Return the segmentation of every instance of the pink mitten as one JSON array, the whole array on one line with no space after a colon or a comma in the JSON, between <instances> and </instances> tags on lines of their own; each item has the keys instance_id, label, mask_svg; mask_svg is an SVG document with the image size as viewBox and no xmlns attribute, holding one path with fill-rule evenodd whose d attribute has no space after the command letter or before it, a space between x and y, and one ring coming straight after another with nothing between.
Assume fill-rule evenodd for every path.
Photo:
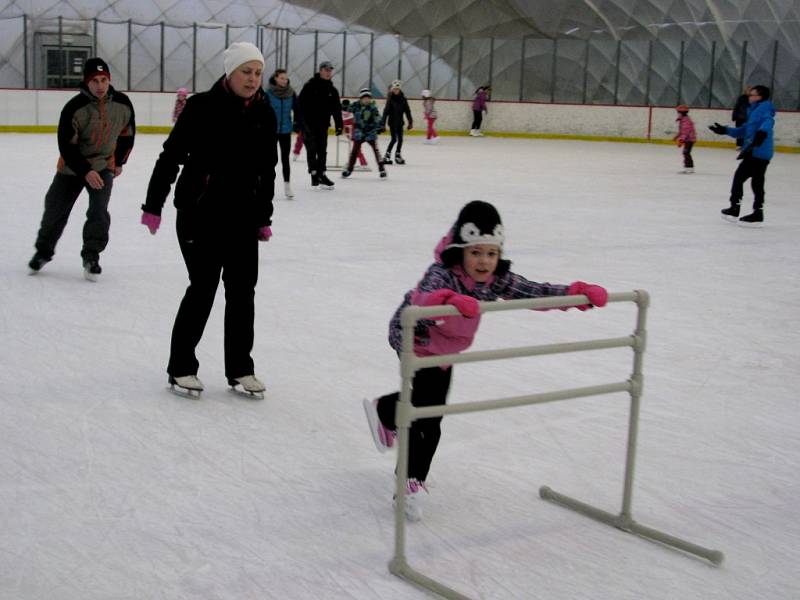
<instances>
[{"instance_id":1,"label":"pink mitten","mask_svg":"<svg viewBox=\"0 0 800 600\"><path fill-rule=\"evenodd\" d=\"M161 218L159 215L155 215L147 212L143 212L141 218L141 224L145 225L149 230L152 235L155 235L160 226Z\"/></svg>"},{"instance_id":2,"label":"pink mitten","mask_svg":"<svg viewBox=\"0 0 800 600\"><path fill-rule=\"evenodd\" d=\"M440 288L430 293L424 300L424 305L429 306L434 305L449 304L455 307L464 317L473 318L480 313L478 301L474 298L466 295L459 294L450 289Z\"/></svg>"},{"instance_id":3,"label":"pink mitten","mask_svg":"<svg viewBox=\"0 0 800 600\"><path fill-rule=\"evenodd\" d=\"M271 226L265 226L260 228L259 227L258 236L259 241L265 241L263 242L269 241L272 236Z\"/></svg>"},{"instance_id":4,"label":"pink mitten","mask_svg":"<svg viewBox=\"0 0 800 600\"><path fill-rule=\"evenodd\" d=\"M480 314L479 304L478 300L470 296L458 294L454 294L447 302L447 303L456 307L463 316L467 318L474 318Z\"/></svg>"},{"instance_id":5,"label":"pink mitten","mask_svg":"<svg viewBox=\"0 0 800 600\"><path fill-rule=\"evenodd\" d=\"M571 283L567 291L567 295L584 295L588 298L590 303L585 305L580 305L575 307L582 311L595 307L602 307L606 305L608 298L608 294L605 288L601 286L593 284L589 284L581 281Z\"/></svg>"}]
</instances>

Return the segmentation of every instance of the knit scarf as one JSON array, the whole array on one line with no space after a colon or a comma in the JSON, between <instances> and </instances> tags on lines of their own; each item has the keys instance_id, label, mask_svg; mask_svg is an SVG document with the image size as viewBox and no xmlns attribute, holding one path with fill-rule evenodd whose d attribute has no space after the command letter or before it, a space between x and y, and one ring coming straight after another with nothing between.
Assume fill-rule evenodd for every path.
<instances>
[{"instance_id":1,"label":"knit scarf","mask_svg":"<svg viewBox=\"0 0 800 600\"><path fill-rule=\"evenodd\" d=\"M269 90L276 98L283 99L290 98L294 95L295 91L290 84L284 87L279 86L270 82L268 85L269 86Z\"/></svg>"}]
</instances>

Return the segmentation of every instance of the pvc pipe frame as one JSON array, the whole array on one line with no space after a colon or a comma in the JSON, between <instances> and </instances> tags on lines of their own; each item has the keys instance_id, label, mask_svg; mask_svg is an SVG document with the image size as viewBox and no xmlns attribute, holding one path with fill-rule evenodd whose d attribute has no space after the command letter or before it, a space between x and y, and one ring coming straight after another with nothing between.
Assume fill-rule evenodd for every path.
<instances>
[{"instance_id":1,"label":"pvc pipe frame","mask_svg":"<svg viewBox=\"0 0 800 600\"><path fill-rule=\"evenodd\" d=\"M633 334L625 337L474 352L452 355L418 357L413 353L414 328L419 319L460 314L455 307L447 305L428 307L409 306L402 312L401 390L396 412L398 448L395 489L395 553L388 566L391 573L446 598L460 600L470 600L467 596L416 570L408 564L405 554L405 486L408 470L409 433L411 424L416 419L543 403L625 391L631 395L622 508L618 516L559 493L546 486L540 488L540 497L622 530L706 559L716 566L725 560L722 551L706 548L635 522L631 512L633 483L640 403L643 385L642 363L646 344L646 316L650 295L642 289L631 292L611 293L607 302L635 302L638 308L636 328ZM440 406L414 407L411 403L411 382L416 371L425 367L449 364L495 360L507 358L615 348L632 347L634 355L632 375L627 381L513 397ZM576 295L493 302L480 302L480 313L511 310L572 307L589 303L587 296Z\"/></svg>"}]
</instances>

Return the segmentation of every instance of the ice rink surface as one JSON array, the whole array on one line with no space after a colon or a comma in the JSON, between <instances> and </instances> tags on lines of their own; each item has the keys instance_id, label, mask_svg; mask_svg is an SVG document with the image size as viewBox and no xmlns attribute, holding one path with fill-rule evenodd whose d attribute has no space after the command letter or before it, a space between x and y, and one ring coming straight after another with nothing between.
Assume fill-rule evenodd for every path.
<instances>
[{"instance_id":1,"label":"ice rink surface","mask_svg":"<svg viewBox=\"0 0 800 600\"><path fill-rule=\"evenodd\" d=\"M222 353L222 287L198 354L206 390L200 400L181 399L165 390L170 328L187 280L174 233L174 207L166 207L161 231L154 238L138 222L147 184L164 135L139 135L128 165L113 190L111 243L100 259L104 271L98 284L83 280L79 254L86 195L80 197L53 261L34 277L26 269L57 158L55 135L3 134L0 213L0 598L7 600L414 599L430 596L387 572L394 539L392 510L393 456L375 452L360 402L399 387L398 360L386 342L387 320L430 263L434 246L467 200L483 199L496 204L505 222L512 269L535 281L600 283L612 291L646 290L652 295L633 507L637 522L726 553L721 567L600 524L538 498L543 484L614 513L620 511L629 400L626 393L446 418L422 522L408 527L408 562L471 597L484 599L791 600L800 597L800 414L797 395L800 388L800 202L800 155L777 154L767 173L766 226L747 230L720 220L736 164L734 150L695 148L696 175L681 175L679 150L672 146L547 140L447 138L437 147L409 137L403 150L408 165L391 167L384 182L373 172L357 172L330 192L311 192L302 162L293 163L294 201L276 195L272 242L261 245L254 356L258 375L268 384L265 401L248 401L226 390ZM456 403L624 380L631 372L631 351L614 350L456 366L450 401ZM474 349L630 335L634 328L635 306L617 303L594 311L504 312L485 316Z\"/></svg>"}]
</instances>

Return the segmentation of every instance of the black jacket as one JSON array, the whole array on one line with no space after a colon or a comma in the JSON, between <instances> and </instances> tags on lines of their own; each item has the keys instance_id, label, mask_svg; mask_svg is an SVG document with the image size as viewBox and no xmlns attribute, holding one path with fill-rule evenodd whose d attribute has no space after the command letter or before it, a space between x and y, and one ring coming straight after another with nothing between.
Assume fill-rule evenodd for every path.
<instances>
[{"instance_id":1,"label":"black jacket","mask_svg":"<svg viewBox=\"0 0 800 600\"><path fill-rule=\"evenodd\" d=\"M330 80L323 80L319 74L315 74L303 87L298 98L300 118L300 124L305 130L312 131L327 130L329 126L331 117L333 117L336 129L340 131L343 127L341 112L341 103L338 91Z\"/></svg>"},{"instance_id":2,"label":"black jacket","mask_svg":"<svg viewBox=\"0 0 800 600\"><path fill-rule=\"evenodd\" d=\"M152 173L143 210L159 216L171 187L178 174L179 166L184 165L175 189L174 204L177 209L197 208L205 215L227 222L233 221L259 227L270 225L273 207L275 168L277 162L276 139L277 126L274 112L261 89L248 103L228 89L223 77L208 91L191 96L163 147Z\"/></svg>"},{"instance_id":3,"label":"black jacket","mask_svg":"<svg viewBox=\"0 0 800 600\"><path fill-rule=\"evenodd\" d=\"M390 126L396 124L402 127L403 123L403 115L407 118L409 127L413 125L412 116L408 102L404 94L401 92L397 94L391 93L387 98L382 117L384 125L388 122Z\"/></svg>"}]
</instances>

